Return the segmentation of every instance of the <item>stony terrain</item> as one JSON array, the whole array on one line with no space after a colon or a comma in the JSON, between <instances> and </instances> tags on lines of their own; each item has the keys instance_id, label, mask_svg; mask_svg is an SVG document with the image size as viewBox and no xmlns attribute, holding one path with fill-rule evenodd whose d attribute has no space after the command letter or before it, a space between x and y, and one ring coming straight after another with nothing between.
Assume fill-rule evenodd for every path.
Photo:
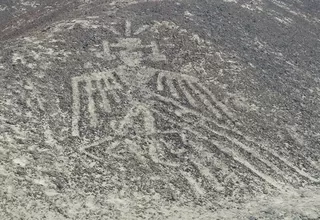
<instances>
[{"instance_id":1,"label":"stony terrain","mask_svg":"<svg viewBox=\"0 0 320 220\"><path fill-rule=\"evenodd\" d=\"M76 0L70 1L54 0L20 1L0 1L0 122L0 219L78 219L314 219L320 219L320 38L320 3L315 0L255 0L191 0L171 1L149 0Z\"/></svg>"}]
</instances>

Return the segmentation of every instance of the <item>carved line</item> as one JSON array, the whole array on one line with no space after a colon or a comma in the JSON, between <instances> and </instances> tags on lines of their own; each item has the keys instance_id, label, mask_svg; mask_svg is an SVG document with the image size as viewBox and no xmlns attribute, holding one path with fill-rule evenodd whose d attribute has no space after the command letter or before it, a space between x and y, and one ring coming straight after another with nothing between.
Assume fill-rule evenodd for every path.
<instances>
[{"instance_id":1,"label":"carved line","mask_svg":"<svg viewBox=\"0 0 320 220\"><path fill-rule=\"evenodd\" d=\"M78 78L72 78L72 102L73 100L72 110L73 114L72 115L72 136L79 136L79 129L78 125L80 117L80 96L79 92L78 83L79 82Z\"/></svg>"},{"instance_id":2,"label":"carved line","mask_svg":"<svg viewBox=\"0 0 320 220\"><path fill-rule=\"evenodd\" d=\"M218 142L213 140L209 140L208 138L204 136L200 133L195 131L194 128L190 127L188 124L181 122L180 124L166 116L158 110L152 109L153 112L156 113L166 120L182 128L190 132L196 136L198 138L210 143L213 145L222 152L228 155L234 159L236 161L246 167L259 177L267 182L271 185L280 190L282 190L284 185L281 184L277 181L268 175L263 173L262 172L258 170L244 158L241 156L235 151L226 146L221 146L221 143Z\"/></svg>"},{"instance_id":3,"label":"carved line","mask_svg":"<svg viewBox=\"0 0 320 220\"><path fill-rule=\"evenodd\" d=\"M125 35L126 37L130 37L131 35L131 22L127 20L126 19L125 28Z\"/></svg>"},{"instance_id":4,"label":"carved line","mask_svg":"<svg viewBox=\"0 0 320 220\"><path fill-rule=\"evenodd\" d=\"M149 25L144 25L140 27L134 32L133 36L134 35L138 35L145 31L149 28Z\"/></svg>"},{"instance_id":5,"label":"carved line","mask_svg":"<svg viewBox=\"0 0 320 220\"><path fill-rule=\"evenodd\" d=\"M231 130L223 126L219 123L208 118L203 117L200 113L191 110L184 107L177 102L168 98L167 100L163 97L156 95L156 96L164 101L167 101L181 108L186 112L192 113L206 120L210 121L214 123L219 127L224 129L229 130L239 135L249 143L253 143L260 148L267 152L274 157L281 161L289 167L294 170L300 175L314 182L320 182L320 180L315 178L308 174L304 171L300 169L284 158L282 157L272 150L265 147L259 145L251 141L237 129ZM214 103L216 103L221 111L227 116L230 121L232 121L232 115L222 103L218 102L210 90L200 83L195 84L200 88L212 99ZM177 76L166 75L162 72L158 77L157 85L159 91L163 91L163 78L166 77L168 81ZM203 95L200 97L204 104L210 108L213 113L214 111L216 116L218 113L214 107L210 105L207 99ZM196 91L198 95L201 95L201 91L200 91L192 84L195 83L194 78L192 83L187 80L183 79L187 84L190 87L195 91ZM187 89L184 89L180 84L180 87L186 97L187 97L191 94L188 94ZM244 148L245 145L239 145L248 152L253 153L248 148ZM270 163L265 163L272 167L275 171L280 169L275 169L275 166ZM187 98L190 104L193 106L194 101ZM183 74L181 77L182 78L186 77ZM179 78L178 81L182 81Z\"/></svg>"},{"instance_id":6,"label":"carved line","mask_svg":"<svg viewBox=\"0 0 320 220\"><path fill-rule=\"evenodd\" d=\"M200 118L204 121L208 121L214 124L217 128L221 130L220 132L215 130L215 131L203 124L202 127L209 130L219 137L225 138L229 141L235 144L261 161L281 175L283 175L281 170L271 162L260 157L262 156L258 154L255 149L251 149L236 139L228 135L227 132L230 132L238 136L243 139L248 143L253 144L271 155L277 159L281 161L289 167L294 170L300 175L314 182L319 182L319 180L314 178L305 172L301 170L281 156L272 150L265 147L254 142L254 141L250 140L238 130L234 130L222 125L218 122L210 118L205 117L196 111L187 108L182 106L177 102L168 98L155 94L153 95L163 101L168 102L184 110L184 112L193 114ZM178 115L178 117L183 118Z\"/></svg>"},{"instance_id":7,"label":"carved line","mask_svg":"<svg viewBox=\"0 0 320 220\"><path fill-rule=\"evenodd\" d=\"M88 100L88 110L90 117L90 127L96 127L98 123L98 119L96 113L96 106L95 108L96 103L93 97L93 93L94 89L92 86L92 82L96 82L97 88L99 94L102 98L103 109L108 113L112 112L111 111L110 103L107 97L106 92L110 93L116 102L120 104L121 100L115 90L122 89L122 86L111 72L103 72L101 73L94 73L90 75L79 76L71 78L72 94L72 102L73 100L72 107L72 136L79 136L80 106L80 98L79 83L84 81L85 85L85 89L87 94ZM103 89L102 81L106 85ZM112 85L109 81L110 78L112 81Z\"/></svg>"},{"instance_id":8,"label":"carved line","mask_svg":"<svg viewBox=\"0 0 320 220\"><path fill-rule=\"evenodd\" d=\"M212 98L213 95L214 94L206 94L206 95L202 93L199 89L194 86L193 83L196 83L200 88L204 89L206 93L210 92L209 91L205 89L206 88L200 84L196 78L186 75L177 76L173 75L166 74L162 72L160 72L157 79L157 87L158 91L163 91L164 89L164 83L163 81L165 77L166 81L167 86L168 85L170 93L171 93L174 98L179 99L180 97L177 90L174 85L173 80L176 80L178 85L181 90L183 94L187 99L190 104L194 107L198 107L195 99L189 92L187 86L200 98L201 103L202 103L218 118L222 118L222 116L219 111L216 107L212 105L210 101L206 96L207 95L210 97L213 99L214 103L218 103L217 102L214 97Z\"/></svg>"}]
</instances>

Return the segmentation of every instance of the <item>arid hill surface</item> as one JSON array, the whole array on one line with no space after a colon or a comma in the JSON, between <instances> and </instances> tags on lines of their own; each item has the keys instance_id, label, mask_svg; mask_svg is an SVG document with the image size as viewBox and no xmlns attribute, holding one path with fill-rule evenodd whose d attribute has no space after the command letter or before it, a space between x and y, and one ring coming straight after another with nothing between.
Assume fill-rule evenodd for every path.
<instances>
[{"instance_id":1,"label":"arid hill surface","mask_svg":"<svg viewBox=\"0 0 320 220\"><path fill-rule=\"evenodd\" d=\"M118 0L112 1L76 0L72 1L52 0L20 1L1 1L0 8L0 219L51 219L251 219L320 219L320 34L320 5L319 1L279 0L221 0L217 1L195 0L176 1Z\"/></svg>"}]
</instances>

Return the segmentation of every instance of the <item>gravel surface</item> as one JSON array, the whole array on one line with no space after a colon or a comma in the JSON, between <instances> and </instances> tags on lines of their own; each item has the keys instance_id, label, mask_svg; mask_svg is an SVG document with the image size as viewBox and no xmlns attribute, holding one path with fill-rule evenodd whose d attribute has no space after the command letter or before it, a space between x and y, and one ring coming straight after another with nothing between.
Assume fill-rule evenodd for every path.
<instances>
[{"instance_id":1,"label":"gravel surface","mask_svg":"<svg viewBox=\"0 0 320 220\"><path fill-rule=\"evenodd\" d=\"M0 220L133 219L320 219L320 31L320 2L315 0L255 0L188 0L172 1L150 0L55 0L0 1Z\"/></svg>"}]
</instances>

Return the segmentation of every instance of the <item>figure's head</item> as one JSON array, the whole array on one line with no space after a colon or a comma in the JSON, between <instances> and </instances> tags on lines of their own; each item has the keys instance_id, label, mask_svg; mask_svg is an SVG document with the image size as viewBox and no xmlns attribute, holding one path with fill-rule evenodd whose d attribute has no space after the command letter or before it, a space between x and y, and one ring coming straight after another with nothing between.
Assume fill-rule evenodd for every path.
<instances>
[{"instance_id":1,"label":"figure's head","mask_svg":"<svg viewBox=\"0 0 320 220\"><path fill-rule=\"evenodd\" d=\"M142 60L143 54L141 51L129 51L131 52L125 51L121 51L119 52L121 61L123 61L125 65L132 67L136 67L140 66Z\"/></svg>"}]
</instances>

